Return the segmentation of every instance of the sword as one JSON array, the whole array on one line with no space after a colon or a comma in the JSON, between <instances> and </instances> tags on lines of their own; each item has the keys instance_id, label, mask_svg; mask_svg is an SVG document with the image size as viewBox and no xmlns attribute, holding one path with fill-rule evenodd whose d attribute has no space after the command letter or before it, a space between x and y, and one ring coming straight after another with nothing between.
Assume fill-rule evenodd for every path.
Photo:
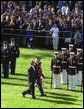
<instances>
[{"instance_id":1,"label":"sword","mask_svg":"<svg viewBox=\"0 0 84 109\"><path fill-rule=\"evenodd\" d=\"M53 73L51 73L51 88L52 90L52 85Z\"/></svg>"}]
</instances>

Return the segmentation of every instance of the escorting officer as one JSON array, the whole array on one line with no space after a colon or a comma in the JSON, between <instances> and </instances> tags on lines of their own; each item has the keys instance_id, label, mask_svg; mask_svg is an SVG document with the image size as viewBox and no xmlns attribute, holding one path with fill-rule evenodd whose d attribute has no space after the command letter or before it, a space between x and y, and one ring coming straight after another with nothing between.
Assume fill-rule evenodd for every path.
<instances>
[{"instance_id":1,"label":"escorting officer","mask_svg":"<svg viewBox=\"0 0 84 109\"><path fill-rule=\"evenodd\" d=\"M59 88L60 84L60 77L61 63L61 58L59 56L59 52L54 52L55 55L54 56L51 61L51 70L53 74L53 82L54 88Z\"/></svg>"},{"instance_id":2,"label":"escorting officer","mask_svg":"<svg viewBox=\"0 0 84 109\"><path fill-rule=\"evenodd\" d=\"M11 41L9 45L10 53L10 62L11 74L15 74L16 62L16 58L18 58L20 53L18 46L15 44L15 38L11 38L10 41Z\"/></svg>"},{"instance_id":3,"label":"escorting officer","mask_svg":"<svg viewBox=\"0 0 84 109\"><path fill-rule=\"evenodd\" d=\"M83 74L82 76L83 70L83 54L82 49L78 48L77 49L77 56L76 54L77 62L77 85L82 85L82 80Z\"/></svg>"},{"instance_id":4,"label":"escorting officer","mask_svg":"<svg viewBox=\"0 0 84 109\"><path fill-rule=\"evenodd\" d=\"M28 70L28 76L29 80L28 78L29 82L29 88L26 90L22 92L23 97L25 97L26 94L31 94L33 99L36 99L35 94L35 84L37 77L36 71L34 65L35 67L35 62L33 61L32 60L30 68Z\"/></svg>"},{"instance_id":5,"label":"escorting officer","mask_svg":"<svg viewBox=\"0 0 84 109\"><path fill-rule=\"evenodd\" d=\"M6 41L4 41L3 44L1 51L2 59L2 65L4 76L4 78L8 78L9 76L9 53L8 42Z\"/></svg>"},{"instance_id":6,"label":"escorting officer","mask_svg":"<svg viewBox=\"0 0 84 109\"><path fill-rule=\"evenodd\" d=\"M61 72L62 70L61 75L61 83L67 84L67 69L66 71L67 67L67 53L66 52L67 48L62 48L62 53L61 57L62 55L61 60L62 58L61 67Z\"/></svg>"},{"instance_id":7,"label":"escorting officer","mask_svg":"<svg viewBox=\"0 0 84 109\"><path fill-rule=\"evenodd\" d=\"M68 77L69 81L69 90L75 90L75 84L76 86L75 82L76 78L75 80L76 75L75 77L76 73L77 63L77 61L75 57L75 53L74 52L70 52L70 59L69 57L67 61L68 65L68 75L69 79Z\"/></svg>"}]
</instances>

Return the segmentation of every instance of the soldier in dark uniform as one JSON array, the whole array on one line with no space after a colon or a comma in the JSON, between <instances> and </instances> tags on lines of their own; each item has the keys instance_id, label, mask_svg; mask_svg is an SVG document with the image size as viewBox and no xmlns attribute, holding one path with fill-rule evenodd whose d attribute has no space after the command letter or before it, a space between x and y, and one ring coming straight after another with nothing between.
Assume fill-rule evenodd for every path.
<instances>
[{"instance_id":1,"label":"soldier in dark uniform","mask_svg":"<svg viewBox=\"0 0 84 109\"><path fill-rule=\"evenodd\" d=\"M66 71L67 67L67 59L68 57L66 52L67 48L62 48L62 52L61 59L62 60L61 63L62 61L61 66L61 83L67 84L67 69Z\"/></svg>"},{"instance_id":2,"label":"soldier in dark uniform","mask_svg":"<svg viewBox=\"0 0 84 109\"><path fill-rule=\"evenodd\" d=\"M6 41L4 41L3 44L1 51L2 61L2 65L4 76L4 78L8 78L9 76L9 53L8 42Z\"/></svg>"},{"instance_id":3,"label":"soldier in dark uniform","mask_svg":"<svg viewBox=\"0 0 84 109\"><path fill-rule=\"evenodd\" d=\"M19 48L15 43L15 38L11 38L10 41L11 39L11 43L9 44L10 54L10 62L11 74L15 74L16 64L16 58L18 58L20 54Z\"/></svg>"},{"instance_id":4,"label":"soldier in dark uniform","mask_svg":"<svg viewBox=\"0 0 84 109\"><path fill-rule=\"evenodd\" d=\"M55 88L59 88L60 84L60 77L61 63L61 59L59 53L60 52L56 52L53 54L55 54L51 61L51 70L53 74L54 89Z\"/></svg>"},{"instance_id":5,"label":"soldier in dark uniform","mask_svg":"<svg viewBox=\"0 0 84 109\"><path fill-rule=\"evenodd\" d=\"M75 85L76 81L76 73L77 65L77 61L75 57L75 53L74 52L70 52L70 59L69 57L67 61L68 67L67 72L68 70L68 75L69 79L68 77L69 81L69 90L75 90L75 87L76 83Z\"/></svg>"},{"instance_id":6,"label":"soldier in dark uniform","mask_svg":"<svg viewBox=\"0 0 84 109\"><path fill-rule=\"evenodd\" d=\"M29 80L28 78L29 82L29 88L26 90L22 92L23 97L25 97L26 94L31 94L33 99L36 99L35 94L35 84L37 77L36 70L34 66L35 66L35 62L33 61L32 60L30 68L28 70L28 76Z\"/></svg>"},{"instance_id":7,"label":"soldier in dark uniform","mask_svg":"<svg viewBox=\"0 0 84 109\"><path fill-rule=\"evenodd\" d=\"M39 68L38 64L39 64L41 58L40 57L36 57L35 62L35 67L37 75L37 85L39 89L41 96L46 96L46 94L44 94L44 90L43 90L41 77L39 73Z\"/></svg>"},{"instance_id":8,"label":"soldier in dark uniform","mask_svg":"<svg viewBox=\"0 0 84 109\"><path fill-rule=\"evenodd\" d=\"M83 54L82 49L78 48L77 47L77 52L76 56L77 62L77 85L81 85L83 74Z\"/></svg>"}]
</instances>

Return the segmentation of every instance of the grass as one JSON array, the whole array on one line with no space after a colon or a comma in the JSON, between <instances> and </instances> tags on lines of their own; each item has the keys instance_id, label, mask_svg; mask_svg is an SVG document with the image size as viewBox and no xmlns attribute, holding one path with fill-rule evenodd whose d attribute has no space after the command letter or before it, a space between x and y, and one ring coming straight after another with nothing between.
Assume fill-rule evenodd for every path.
<instances>
[{"instance_id":1,"label":"grass","mask_svg":"<svg viewBox=\"0 0 84 109\"><path fill-rule=\"evenodd\" d=\"M50 63L53 52L52 50L48 50L32 49L21 48L20 51L21 53L20 58L17 59L16 74L14 75L9 75L9 77L8 79L4 79L2 74L1 83L1 108L83 108L83 92L80 92L80 87L78 86L76 87L76 91L71 91L67 90L66 85L63 85L59 86L63 89L51 89L50 86L50 72L51 74L50 67ZM36 97L37 99L35 100L31 99L31 95L27 95L25 96L27 97L23 98L22 94L21 94L23 90L27 89L27 83L28 85L27 76L27 70L30 65L31 60L36 56L40 56L42 59L41 58L42 63L43 73L44 73L46 77L47 78L43 80L43 84L44 90L47 95L46 97L42 97L38 96L40 95L38 88L36 87L35 91Z\"/></svg>"}]
</instances>

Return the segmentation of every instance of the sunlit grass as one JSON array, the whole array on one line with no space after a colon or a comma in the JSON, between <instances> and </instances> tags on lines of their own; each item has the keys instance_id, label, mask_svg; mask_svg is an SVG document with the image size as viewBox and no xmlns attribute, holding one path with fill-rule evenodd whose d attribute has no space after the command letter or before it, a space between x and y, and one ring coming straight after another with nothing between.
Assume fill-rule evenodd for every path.
<instances>
[{"instance_id":1,"label":"sunlit grass","mask_svg":"<svg viewBox=\"0 0 84 109\"><path fill-rule=\"evenodd\" d=\"M16 74L17 75L9 75L9 79L5 79L1 78L1 108L34 108L42 108L40 107L47 108L82 108L83 106L83 92L79 92L81 88L78 85L76 88L77 91L76 92L68 91L66 85L63 85L59 86L63 89L51 89L50 86L50 73L51 75L50 67L50 63L53 52L53 50L48 50L30 49L25 49L21 48L20 51L21 53L20 58L17 59ZM23 90L27 89L27 83L28 85L27 76L27 69L29 68L31 60L35 58L35 56L39 56L41 57L43 72L47 79L43 80L43 84L44 90L47 95L46 97L42 97L38 96L40 95L38 88L36 86L35 93L37 99L35 100L31 99L31 95L27 95L25 96L27 97L23 98L22 94L21 94Z\"/></svg>"}]
</instances>

